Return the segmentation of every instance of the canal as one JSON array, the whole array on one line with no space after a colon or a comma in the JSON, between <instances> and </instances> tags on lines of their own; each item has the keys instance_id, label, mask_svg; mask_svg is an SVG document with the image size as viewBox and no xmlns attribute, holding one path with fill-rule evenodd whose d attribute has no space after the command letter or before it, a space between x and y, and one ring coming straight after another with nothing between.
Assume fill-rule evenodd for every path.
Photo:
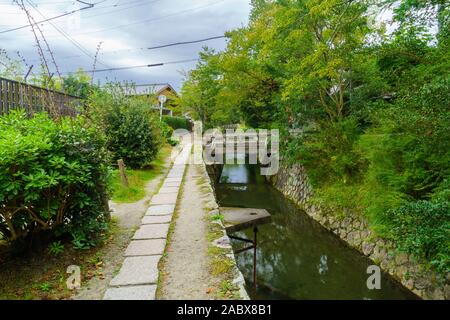
<instances>
[{"instance_id":1,"label":"canal","mask_svg":"<svg viewBox=\"0 0 450 320\"><path fill-rule=\"evenodd\" d=\"M382 274L380 290L368 290L366 283L368 277L367 268L372 262L357 251L345 245L343 241L316 222L273 187L260 175L258 165L224 165L220 178L214 179L217 198L220 206L259 208L267 209L272 214L272 222L259 227L257 255L258 259L257 270L258 286L255 294L252 289L253 251L247 251L236 255L238 266L246 279L249 293L252 299L414 299L418 298L386 274ZM236 235L252 238L252 230L247 230ZM241 247L241 243L232 242L235 250Z\"/></svg>"}]
</instances>

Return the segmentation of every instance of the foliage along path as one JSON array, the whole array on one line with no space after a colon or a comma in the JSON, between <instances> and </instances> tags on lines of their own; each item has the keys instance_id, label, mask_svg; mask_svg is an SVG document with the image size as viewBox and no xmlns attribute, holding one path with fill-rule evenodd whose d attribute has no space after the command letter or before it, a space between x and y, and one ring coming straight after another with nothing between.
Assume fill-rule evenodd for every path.
<instances>
[{"instance_id":1,"label":"foliage along path","mask_svg":"<svg viewBox=\"0 0 450 320\"><path fill-rule=\"evenodd\" d=\"M192 145L188 140L183 140L181 153L176 157L173 166L163 183L158 193L153 196L149 207L145 215L142 219L140 228L136 232L132 240L124 254L125 259L119 272L112 280L104 296L104 300L154 300L159 276L158 265L164 251L170 223L174 212L180 188L189 157Z\"/></svg>"}]
</instances>

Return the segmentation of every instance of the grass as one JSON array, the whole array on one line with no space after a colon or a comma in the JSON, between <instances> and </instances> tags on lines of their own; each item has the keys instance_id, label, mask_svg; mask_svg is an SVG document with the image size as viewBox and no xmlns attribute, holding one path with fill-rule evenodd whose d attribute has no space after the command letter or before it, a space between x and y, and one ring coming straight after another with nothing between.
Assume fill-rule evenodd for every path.
<instances>
[{"instance_id":1,"label":"grass","mask_svg":"<svg viewBox=\"0 0 450 320\"><path fill-rule=\"evenodd\" d=\"M148 168L136 170L128 169L126 171L128 179L129 185L128 187L122 185L119 175L118 170L114 170L112 178L111 185L113 191L112 200L117 203L132 203L140 200L145 197L146 193L145 188L146 184L160 174L164 169L165 162L170 153L172 148L168 145L165 145L160 151L154 161L152 161Z\"/></svg>"},{"instance_id":2,"label":"grass","mask_svg":"<svg viewBox=\"0 0 450 320\"><path fill-rule=\"evenodd\" d=\"M222 299L226 299L237 300L240 298L238 286L234 284L229 280L223 280L220 285L218 296Z\"/></svg>"}]
</instances>

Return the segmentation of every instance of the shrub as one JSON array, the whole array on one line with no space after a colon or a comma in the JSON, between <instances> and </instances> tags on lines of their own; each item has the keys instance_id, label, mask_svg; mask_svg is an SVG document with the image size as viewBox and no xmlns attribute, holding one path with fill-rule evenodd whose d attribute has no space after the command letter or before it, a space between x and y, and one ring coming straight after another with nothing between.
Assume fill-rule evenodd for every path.
<instances>
[{"instance_id":1,"label":"shrub","mask_svg":"<svg viewBox=\"0 0 450 320\"><path fill-rule=\"evenodd\" d=\"M79 246L86 247L95 245L99 239L99 235L105 230L108 217L107 198L108 159L103 138L95 130L87 127L84 118L63 118L56 122L52 121L47 114L41 113L27 119L24 111L15 111L0 118L0 236L11 242L20 239L24 240L28 235L46 231L51 235L70 234Z\"/></svg>"},{"instance_id":2,"label":"shrub","mask_svg":"<svg viewBox=\"0 0 450 320\"><path fill-rule=\"evenodd\" d=\"M99 90L92 92L87 104L87 114L97 128L105 133L108 149L112 154L113 160L123 159L127 166L135 169L144 167L152 161L155 157L163 140L163 134L159 119L146 102L126 95L125 89L118 85L111 84L107 90Z\"/></svg>"},{"instance_id":3,"label":"shrub","mask_svg":"<svg viewBox=\"0 0 450 320\"><path fill-rule=\"evenodd\" d=\"M359 155L354 152L354 146L359 136L360 130L356 119L348 118L335 123L325 123L300 136L297 140L293 140L285 154L290 161L298 161L298 156L301 162L307 169L308 175L314 187L319 187L327 184L340 183L347 184L354 180L358 180L360 176L362 164ZM289 159L293 154L295 159Z\"/></svg>"},{"instance_id":4,"label":"shrub","mask_svg":"<svg viewBox=\"0 0 450 320\"><path fill-rule=\"evenodd\" d=\"M164 116L163 119L163 121L169 125L173 130L180 129L185 129L189 131L193 130L192 129L192 125L191 122L187 119L183 117L176 117Z\"/></svg>"},{"instance_id":5,"label":"shrub","mask_svg":"<svg viewBox=\"0 0 450 320\"><path fill-rule=\"evenodd\" d=\"M107 139L108 150L112 151L114 160L123 159L126 165L132 168L141 168L150 163L155 157L159 149L161 142L161 133L158 124L158 120L152 111L142 104L137 101L130 101L129 104L116 107L111 110L105 117L106 126L105 131Z\"/></svg>"},{"instance_id":6,"label":"shrub","mask_svg":"<svg viewBox=\"0 0 450 320\"><path fill-rule=\"evenodd\" d=\"M445 273L450 271L450 203L447 201L440 202L434 201L425 201L424 200L404 204L396 209L390 210L385 214L384 221L388 233L400 249L426 259L440 271Z\"/></svg>"},{"instance_id":7,"label":"shrub","mask_svg":"<svg viewBox=\"0 0 450 320\"><path fill-rule=\"evenodd\" d=\"M168 141L172 136L173 134L174 129L168 125L165 121L160 121L159 123L161 131L161 135L164 139Z\"/></svg>"}]
</instances>

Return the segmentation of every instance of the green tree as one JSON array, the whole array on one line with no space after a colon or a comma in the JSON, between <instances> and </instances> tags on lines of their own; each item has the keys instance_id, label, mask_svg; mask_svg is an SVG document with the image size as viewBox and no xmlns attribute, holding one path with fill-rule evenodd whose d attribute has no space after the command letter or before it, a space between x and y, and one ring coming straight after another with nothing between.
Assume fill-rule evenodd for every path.
<instances>
[{"instance_id":1,"label":"green tree","mask_svg":"<svg viewBox=\"0 0 450 320\"><path fill-rule=\"evenodd\" d=\"M62 87L65 93L77 96L83 99L87 98L90 92L93 87L91 84L91 77L80 68L76 73L69 75L63 79L63 85Z\"/></svg>"}]
</instances>

